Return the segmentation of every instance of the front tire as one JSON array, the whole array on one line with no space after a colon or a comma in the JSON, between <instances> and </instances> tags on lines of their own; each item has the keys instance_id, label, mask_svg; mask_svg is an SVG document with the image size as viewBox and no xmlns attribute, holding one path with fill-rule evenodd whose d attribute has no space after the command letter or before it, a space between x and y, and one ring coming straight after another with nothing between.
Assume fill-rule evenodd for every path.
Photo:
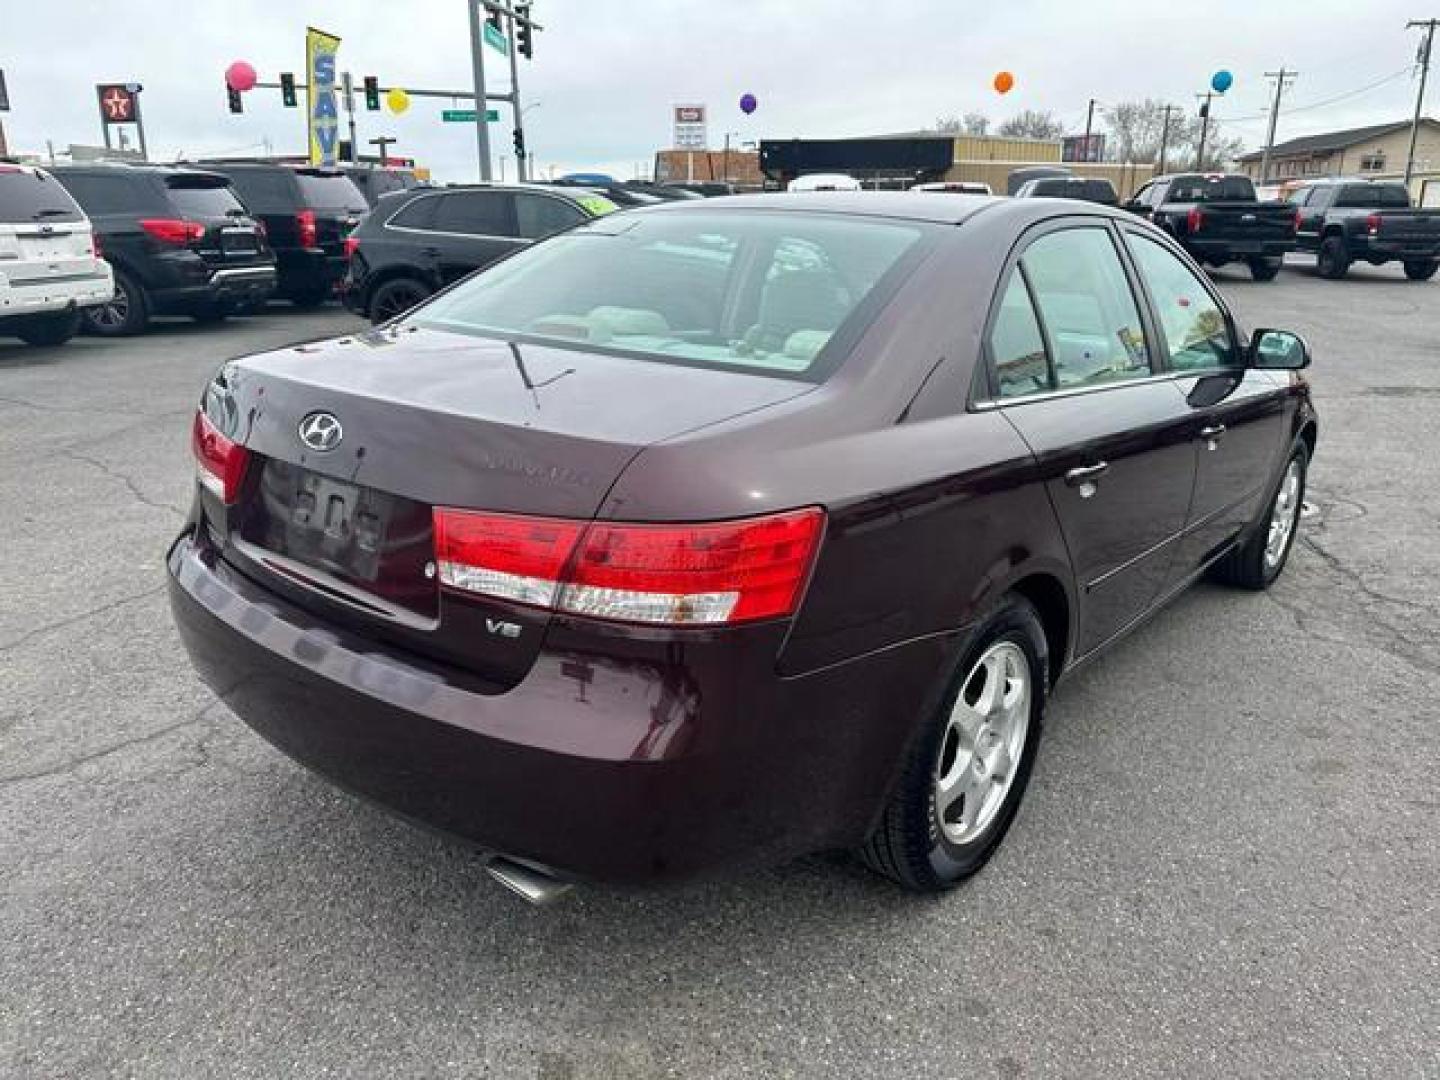
<instances>
[{"instance_id":1,"label":"front tire","mask_svg":"<svg viewBox=\"0 0 1440 1080\"><path fill-rule=\"evenodd\" d=\"M79 330L81 317L79 311L71 309L58 312L27 316L20 324L16 331L17 336L26 343L33 346L58 346L70 340Z\"/></svg>"},{"instance_id":2,"label":"front tire","mask_svg":"<svg viewBox=\"0 0 1440 1080\"><path fill-rule=\"evenodd\" d=\"M141 333L148 324L150 305L143 288L127 274L116 269L114 276L115 295L108 303L87 309L84 316L86 328L92 333L108 337L127 336Z\"/></svg>"},{"instance_id":3,"label":"front tire","mask_svg":"<svg viewBox=\"0 0 1440 1080\"><path fill-rule=\"evenodd\" d=\"M1259 282L1267 282L1276 278L1283 265L1283 258L1257 258L1249 260L1249 266L1253 280Z\"/></svg>"},{"instance_id":4,"label":"front tire","mask_svg":"<svg viewBox=\"0 0 1440 1080\"><path fill-rule=\"evenodd\" d=\"M1404 271L1407 278L1413 281L1427 281L1434 277L1440 266L1440 260L1429 259L1421 260L1408 260L1404 262Z\"/></svg>"},{"instance_id":5,"label":"front tire","mask_svg":"<svg viewBox=\"0 0 1440 1080\"><path fill-rule=\"evenodd\" d=\"M1215 564L1212 576L1223 583L1258 591L1268 589L1284 570L1296 538L1304 498L1308 468L1308 447L1302 440L1296 440L1268 506L1266 515L1253 529L1250 536Z\"/></svg>"},{"instance_id":6,"label":"front tire","mask_svg":"<svg viewBox=\"0 0 1440 1080\"><path fill-rule=\"evenodd\" d=\"M1330 280L1339 280L1346 276L1351 260L1346 243L1340 235L1330 235L1322 241L1317 258L1317 269L1320 276Z\"/></svg>"},{"instance_id":7,"label":"front tire","mask_svg":"<svg viewBox=\"0 0 1440 1080\"><path fill-rule=\"evenodd\" d=\"M939 892L952 887L979 870L998 847L1015 816L1035 760L1048 684L1048 655L1043 627L1034 607L1022 597L1010 595L984 621L961 660L936 712L927 718L909 750L896 787L875 830L859 853L870 868L915 892Z\"/></svg>"},{"instance_id":8,"label":"front tire","mask_svg":"<svg viewBox=\"0 0 1440 1080\"><path fill-rule=\"evenodd\" d=\"M384 323L405 313L431 295L431 290L423 283L413 278L403 277L386 281L377 288L370 299L369 316L373 324Z\"/></svg>"}]
</instances>

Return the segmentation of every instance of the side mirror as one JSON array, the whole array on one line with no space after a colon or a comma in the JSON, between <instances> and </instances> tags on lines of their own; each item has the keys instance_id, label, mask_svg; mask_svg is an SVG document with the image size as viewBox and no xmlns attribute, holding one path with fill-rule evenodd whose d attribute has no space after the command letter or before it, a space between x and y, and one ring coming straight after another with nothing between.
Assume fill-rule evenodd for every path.
<instances>
[{"instance_id":1,"label":"side mirror","mask_svg":"<svg viewBox=\"0 0 1440 1080\"><path fill-rule=\"evenodd\" d=\"M1138 215L1145 216L1150 215L1152 208L1147 204L1136 200L1132 200L1125 203L1123 208Z\"/></svg>"},{"instance_id":2,"label":"side mirror","mask_svg":"<svg viewBox=\"0 0 1440 1080\"><path fill-rule=\"evenodd\" d=\"M1260 329L1254 332L1249 346L1248 357L1250 366L1258 369L1273 370L1299 370L1309 366L1312 358L1309 347L1299 335L1285 330Z\"/></svg>"}]
</instances>

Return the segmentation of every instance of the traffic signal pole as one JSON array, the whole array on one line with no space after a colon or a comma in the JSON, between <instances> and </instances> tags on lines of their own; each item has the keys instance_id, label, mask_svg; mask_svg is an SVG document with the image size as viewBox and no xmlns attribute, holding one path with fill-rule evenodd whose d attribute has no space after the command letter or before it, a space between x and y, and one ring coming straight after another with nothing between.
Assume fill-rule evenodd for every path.
<instances>
[{"instance_id":1,"label":"traffic signal pole","mask_svg":"<svg viewBox=\"0 0 1440 1080\"><path fill-rule=\"evenodd\" d=\"M481 8L483 0L465 0L468 12L472 55L472 71L476 109L477 148L480 180L487 183L492 180L491 159L488 125L485 103L489 99L485 87L484 52L485 44L483 38Z\"/></svg>"},{"instance_id":2,"label":"traffic signal pole","mask_svg":"<svg viewBox=\"0 0 1440 1080\"><path fill-rule=\"evenodd\" d=\"M507 22L508 49L511 80L512 109L514 124L513 140L516 159L516 176L518 182L525 182L529 179L528 170L528 158L524 133L518 78L518 66L515 19L511 18Z\"/></svg>"}]
</instances>

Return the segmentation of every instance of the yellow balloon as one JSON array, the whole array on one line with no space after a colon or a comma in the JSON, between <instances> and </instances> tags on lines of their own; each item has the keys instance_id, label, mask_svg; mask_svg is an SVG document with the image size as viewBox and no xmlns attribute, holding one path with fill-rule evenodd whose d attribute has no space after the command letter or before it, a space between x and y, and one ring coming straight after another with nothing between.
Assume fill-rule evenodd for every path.
<instances>
[{"instance_id":1,"label":"yellow balloon","mask_svg":"<svg viewBox=\"0 0 1440 1080\"><path fill-rule=\"evenodd\" d=\"M410 105L410 96L402 89L397 87L389 90L387 94L387 103L391 111L397 115L406 111Z\"/></svg>"}]
</instances>

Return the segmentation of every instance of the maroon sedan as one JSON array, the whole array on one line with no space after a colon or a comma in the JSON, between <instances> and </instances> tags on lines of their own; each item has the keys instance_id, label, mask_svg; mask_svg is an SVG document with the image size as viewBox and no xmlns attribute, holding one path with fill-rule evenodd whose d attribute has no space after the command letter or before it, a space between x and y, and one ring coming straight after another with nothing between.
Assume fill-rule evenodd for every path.
<instances>
[{"instance_id":1,"label":"maroon sedan","mask_svg":"<svg viewBox=\"0 0 1440 1080\"><path fill-rule=\"evenodd\" d=\"M835 848L857 848L874 868L913 889L947 888L982 866L1012 821L1035 759L1045 700L1059 678L1124 634L1205 572L1249 589L1269 586L1293 544L1317 423L1300 369L1310 361L1304 342L1283 330L1245 334L1197 266L1166 235L1122 212L1072 202L861 193L741 197L661 206L600 219L514 255L375 331L230 361L209 384L193 426L198 482L192 517L168 555L173 612L197 669L237 715L287 753L343 786L479 845L506 883L543 898L571 880L651 881Z\"/></svg>"}]
</instances>

